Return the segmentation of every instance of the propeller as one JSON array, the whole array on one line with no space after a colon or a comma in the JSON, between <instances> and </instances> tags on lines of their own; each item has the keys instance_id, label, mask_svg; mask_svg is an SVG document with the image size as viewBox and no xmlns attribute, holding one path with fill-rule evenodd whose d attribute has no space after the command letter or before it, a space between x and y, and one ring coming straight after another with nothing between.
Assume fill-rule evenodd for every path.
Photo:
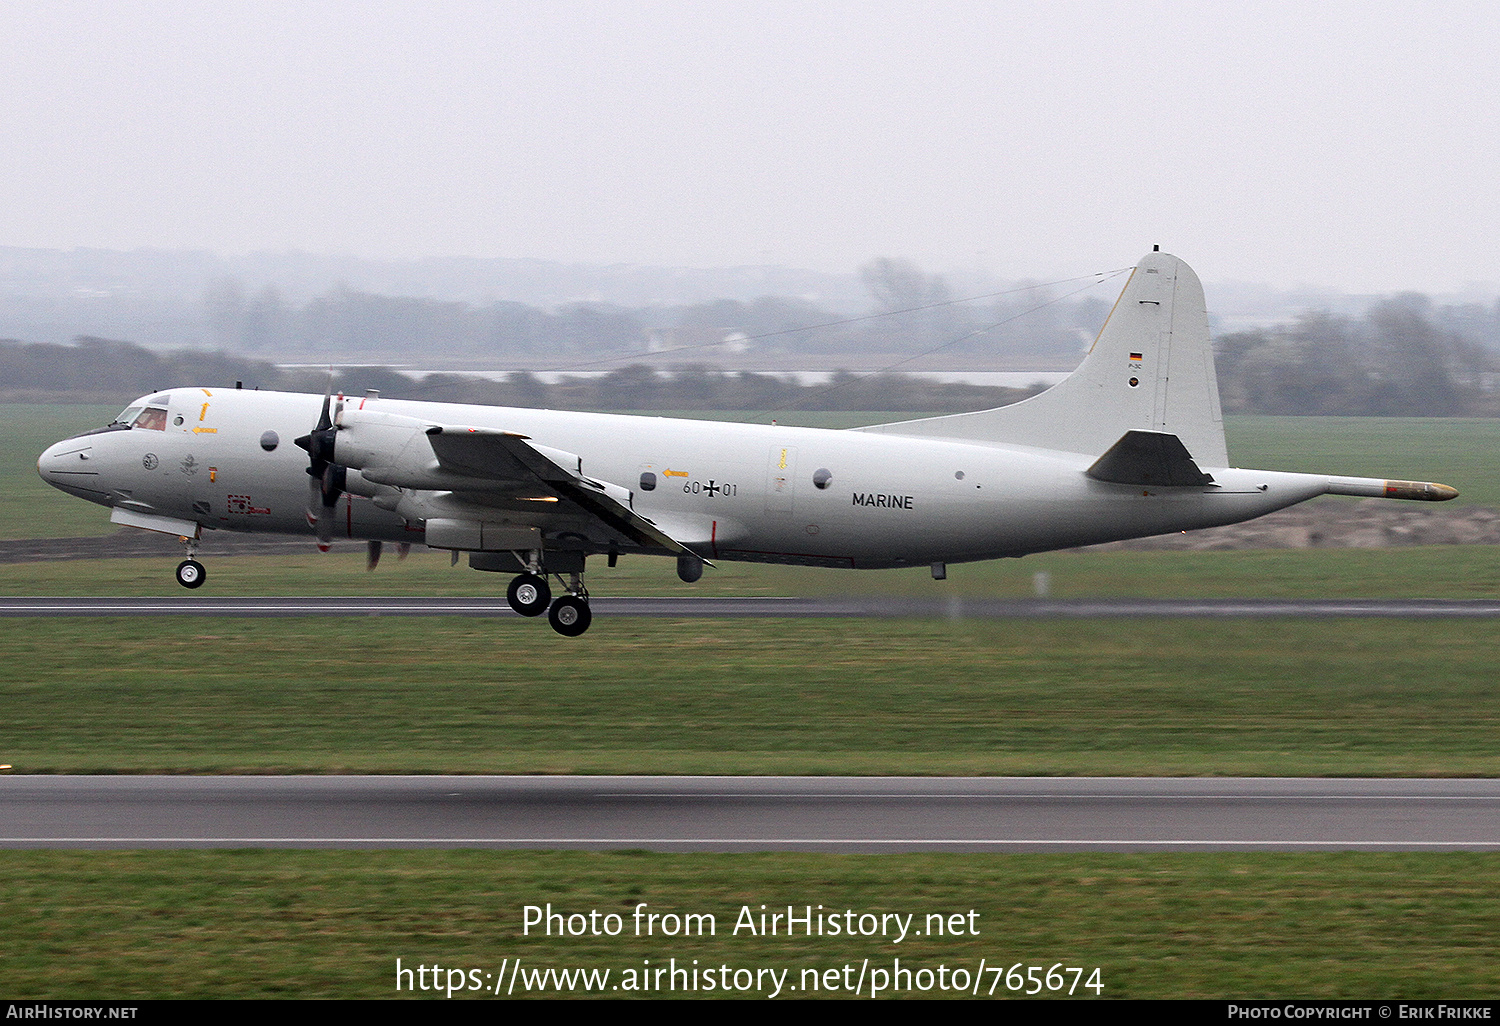
<instances>
[{"instance_id":1,"label":"propeller","mask_svg":"<svg viewBox=\"0 0 1500 1026\"><path fill-rule=\"evenodd\" d=\"M367 541L367 571L374 571L379 563L383 550L383 542L377 539ZM398 544L397 551L397 560L406 560L411 548L410 543L403 542Z\"/></svg>"},{"instance_id":2,"label":"propeller","mask_svg":"<svg viewBox=\"0 0 1500 1026\"><path fill-rule=\"evenodd\" d=\"M333 421L343 410L343 398L340 394L338 408L331 414L332 397L330 380L323 399L319 420L310 433L295 439L295 444L309 453L310 463L306 471L309 476L309 495L308 520L317 530L319 551L327 551L330 547L334 528L337 502L342 495L347 481L347 468L334 462L337 431ZM378 561L378 554L372 560Z\"/></svg>"}]
</instances>

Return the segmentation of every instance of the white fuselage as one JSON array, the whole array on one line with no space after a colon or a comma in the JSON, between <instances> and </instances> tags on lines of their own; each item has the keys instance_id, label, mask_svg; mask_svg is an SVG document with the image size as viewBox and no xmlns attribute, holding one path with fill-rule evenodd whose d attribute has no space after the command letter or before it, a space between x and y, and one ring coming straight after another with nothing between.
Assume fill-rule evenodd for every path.
<instances>
[{"instance_id":1,"label":"white fuselage","mask_svg":"<svg viewBox=\"0 0 1500 1026\"><path fill-rule=\"evenodd\" d=\"M1108 484L1084 474L1098 456L1025 446L879 433L349 397L346 404L424 421L514 432L580 457L583 476L628 490L631 509L705 558L870 568L981 560L1239 522L1325 493L1328 477L1204 467L1214 482L1185 488ZM42 477L65 491L119 510L191 522L205 529L310 535L308 453L293 443L317 422L323 396L228 389L177 388L139 401L167 408L165 427L105 430L58 442L38 460ZM588 551L642 549L587 518L535 515L536 504L414 489L393 490L363 483L354 470L347 491L338 499L334 537L422 543L428 517L528 518L550 542L561 535Z\"/></svg>"}]
</instances>

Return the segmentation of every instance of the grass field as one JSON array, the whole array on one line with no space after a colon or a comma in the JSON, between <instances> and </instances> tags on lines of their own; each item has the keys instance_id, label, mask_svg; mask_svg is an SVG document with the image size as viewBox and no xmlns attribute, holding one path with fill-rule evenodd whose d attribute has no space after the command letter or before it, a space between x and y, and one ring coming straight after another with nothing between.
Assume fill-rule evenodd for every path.
<instances>
[{"instance_id":1,"label":"grass field","mask_svg":"<svg viewBox=\"0 0 1500 1026\"><path fill-rule=\"evenodd\" d=\"M1500 627L1488 621L1258 621L636 620L601 618L584 645L519 620L310 618L282 620L0 620L0 650L11 668L0 685L0 760L23 772L501 772L1203 775L1494 775L1499 773Z\"/></svg>"},{"instance_id":2,"label":"grass field","mask_svg":"<svg viewBox=\"0 0 1500 1026\"><path fill-rule=\"evenodd\" d=\"M841 995L805 990L804 970L852 969L894 969L896 958L914 974L904 996L936 997L914 972L1021 966L1098 968L1103 998L1493 998L1500 984L1492 943L1500 927L1494 888L1500 857L1475 855L889 855L657 855L603 852L9 852L0 864L0 992L17 1001L49 996L395 998L396 965L477 971L492 978L513 958L526 969L609 969L611 987L626 981L625 971L668 966L786 971L783 999ZM939 937L775 938L731 934L743 905L914 914L975 911L976 935ZM522 906L553 904L554 911L630 915L640 901L651 911L714 915L714 937L617 937L546 937L522 933ZM401 995L446 1001L444 992ZM1092 1000L1095 992L1079 987L1073 1000ZM984 972L982 996L999 977Z\"/></svg>"},{"instance_id":3,"label":"grass field","mask_svg":"<svg viewBox=\"0 0 1500 1026\"><path fill-rule=\"evenodd\" d=\"M724 562L690 587L678 581L670 559L623 555L617 568L590 567L589 586L596 595L811 596L834 594L907 596L926 599L1027 597L1034 594L1036 573L1046 572L1052 597L1491 598L1500 593L1500 548L1485 546L1437 546L1382 549L1257 550L1234 552L1063 552L985 563L950 565L948 580L935 583L925 569L856 572ZM367 573L362 548L346 543L342 550L275 556L206 557L210 580L203 594L230 596L273 595L374 595L503 596L507 575L472 572L463 562L454 568L445 554L418 550L402 563L389 553L374 573ZM182 596L170 573L176 559L169 557L0 564L0 595Z\"/></svg>"}]
</instances>

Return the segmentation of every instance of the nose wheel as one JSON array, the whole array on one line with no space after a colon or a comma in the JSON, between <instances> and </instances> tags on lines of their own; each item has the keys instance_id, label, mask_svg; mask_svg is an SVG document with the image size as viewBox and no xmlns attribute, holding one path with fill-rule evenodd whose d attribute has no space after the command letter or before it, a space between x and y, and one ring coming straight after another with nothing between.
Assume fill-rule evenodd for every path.
<instances>
[{"instance_id":1,"label":"nose wheel","mask_svg":"<svg viewBox=\"0 0 1500 1026\"><path fill-rule=\"evenodd\" d=\"M206 579L206 570L203 564L192 558L188 558L181 562L177 567L175 573L177 583L186 588L195 589L201 586Z\"/></svg>"}]
</instances>

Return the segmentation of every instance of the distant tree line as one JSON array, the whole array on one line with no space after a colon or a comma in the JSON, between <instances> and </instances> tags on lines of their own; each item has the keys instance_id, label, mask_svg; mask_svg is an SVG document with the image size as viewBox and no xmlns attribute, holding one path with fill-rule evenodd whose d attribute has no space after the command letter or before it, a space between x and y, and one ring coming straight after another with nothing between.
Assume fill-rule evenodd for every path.
<instances>
[{"instance_id":1,"label":"distant tree line","mask_svg":"<svg viewBox=\"0 0 1500 1026\"><path fill-rule=\"evenodd\" d=\"M1064 363L1080 356L1109 308L1103 298L1061 298L1043 288L1024 288L976 302L958 303L942 276L927 275L909 261L882 259L863 267L860 275L875 301L875 316L853 317L796 297L766 296L748 301L726 299L687 305L627 308L605 303L577 302L546 310L516 302L482 304L373 294L339 286L301 305L287 303L273 286L249 295L237 281L226 278L210 288L205 300L211 345L230 351L269 356L347 360L349 354L363 353L387 359L416 352L490 360L557 363L624 358L658 352L707 353L715 350L776 356L913 352L941 346L948 355L995 354Z\"/></svg>"},{"instance_id":2,"label":"distant tree line","mask_svg":"<svg viewBox=\"0 0 1500 1026\"><path fill-rule=\"evenodd\" d=\"M1407 294L1377 302L1359 319L1315 311L1275 327L1224 334L1215 340L1220 391L1225 411L1275 414L1500 416L1496 356L1475 333L1500 316L1500 309L1436 307L1424 296ZM382 366L339 369L332 387L355 394L374 388L391 397L532 407L614 410L848 410L954 412L1004 405L1037 391L938 383L902 374L857 375L839 371L827 385L802 385L776 374L731 372L692 363L690 350L682 354L683 365L662 373L634 362L601 375L568 375L550 383L528 372L512 372L499 381L456 374L410 375ZM193 348L160 353L129 342L83 336L68 345L0 341L0 398L12 401L117 401L178 384L320 392L329 384L327 372L279 367L269 361ZM498 303L489 313L508 310L542 350L557 358L560 347L607 362L607 352L639 342L615 315L536 311ZM829 316L826 311L798 310L793 300L759 305L724 301L679 310L672 340L714 339L733 315L752 332L793 320ZM926 326L906 316L842 324L828 331L856 332L895 346L898 329L921 341L954 337L968 314L955 305L915 311L936 316ZM942 300L939 285L899 266L876 268L878 301L896 312ZM349 309L410 302L407 329L417 347L426 301L351 296ZM463 304L446 304L460 321Z\"/></svg>"},{"instance_id":3,"label":"distant tree line","mask_svg":"<svg viewBox=\"0 0 1500 1026\"><path fill-rule=\"evenodd\" d=\"M1496 391L1495 356L1475 335L1456 326L1454 317L1441 318L1425 295L1405 294L1375 303L1363 318L1355 319L1316 312L1304 314L1292 323L1268 329L1227 334L1216 339L1216 360L1222 404L1225 410L1274 414L1293 414L1425 416L1494 415L1500 412Z\"/></svg>"},{"instance_id":4,"label":"distant tree line","mask_svg":"<svg viewBox=\"0 0 1500 1026\"><path fill-rule=\"evenodd\" d=\"M234 381L270 381L300 384L312 377L281 371L270 363L248 360L221 352L187 349L163 353L152 351L134 343L80 335L71 345L0 340L0 394L12 401L53 398L77 401L113 401L176 385L199 384L232 385Z\"/></svg>"},{"instance_id":5,"label":"distant tree line","mask_svg":"<svg viewBox=\"0 0 1500 1026\"><path fill-rule=\"evenodd\" d=\"M597 376L571 375L550 384L527 372L510 373L501 380L454 374L428 374L417 378L386 367L339 368L333 373L306 368L288 369L223 353L186 350L158 353L129 342L80 336L71 346L0 341L0 400L122 402L153 391L178 386L234 387L319 392L330 386L336 391L361 395L371 388L390 398L542 408L617 410L852 410L953 412L1003 405L1039 391L941 383L904 375L858 376L839 371L828 384L803 385L782 376L687 366L660 374L643 365L631 365Z\"/></svg>"},{"instance_id":6,"label":"distant tree line","mask_svg":"<svg viewBox=\"0 0 1500 1026\"><path fill-rule=\"evenodd\" d=\"M823 411L960 412L1009 404L1044 390L1043 384L1020 389L937 382L924 378L900 374L856 375L840 370L825 384L802 385L789 378L771 374L726 371L694 365L660 373L645 365L631 365L596 377L566 376L550 385L526 372L513 373L500 382L458 375L428 374L402 393L403 397L438 401L565 409L667 411L724 410L773 413L784 410Z\"/></svg>"}]
</instances>

